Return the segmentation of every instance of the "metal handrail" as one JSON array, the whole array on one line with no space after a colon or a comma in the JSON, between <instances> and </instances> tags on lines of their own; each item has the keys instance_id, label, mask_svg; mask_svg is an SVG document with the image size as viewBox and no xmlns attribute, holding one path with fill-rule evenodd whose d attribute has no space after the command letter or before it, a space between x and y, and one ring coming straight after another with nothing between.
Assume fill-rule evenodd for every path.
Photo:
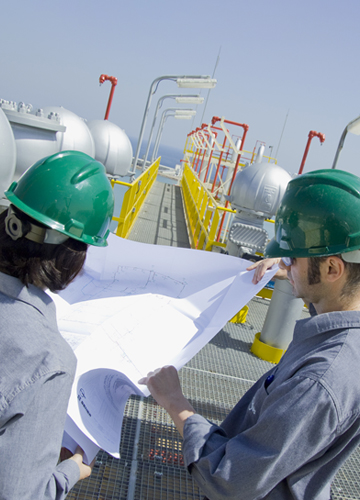
<instances>
[{"instance_id":1,"label":"metal handrail","mask_svg":"<svg viewBox=\"0 0 360 500\"><path fill-rule=\"evenodd\" d=\"M218 241L221 216L224 212L235 213L235 210L224 207L218 204L215 199L196 175L187 163L185 163L181 184L190 241L191 248L211 251L214 246L225 248L226 244Z\"/></svg>"},{"instance_id":2,"label":"metal handrail","mask_svg":"<svg viewBox=\"0 0 360 500\"><path fill-rule=\"evenodd\" d=\"M124 196L119 217L113 217L112 220L118 222L115 233L116 235L124 238L128 237L139 214L142 206L150 191L152 186L156 179L160 163L160 156L155 162L136 179L131 183L111 179L111 184L114 189L114 184L117 184L129 187Z\"/></svg>"}]
</instances>

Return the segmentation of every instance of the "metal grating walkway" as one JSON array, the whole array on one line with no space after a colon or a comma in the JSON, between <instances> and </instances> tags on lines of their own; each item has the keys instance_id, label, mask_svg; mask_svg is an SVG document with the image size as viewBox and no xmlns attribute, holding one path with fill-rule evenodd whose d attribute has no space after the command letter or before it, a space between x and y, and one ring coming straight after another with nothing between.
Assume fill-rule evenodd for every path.
<instances>
[{"instance_id":1,"label":"metal grating walkway","mask_svg":"<svg viewBox=\"0 0 360 500\"><path fill-rule=\"evenodd\" d=\"M121 459L117 460L103 452L99 454L91 477L77 484L67 498L73 500L200 500L204 497L184 467L180 436L166 412L156 404L152 398L134 397L129 398L125 411L120 451ZM256 297L251 301L246 323L242 325L228 324L180 371L181 382L185 394L199 413L216 423L220 423L239 399L272 364L259 359L249 352L255 333L261 330L266 314L269 302ZM182 205L180 188L175 185L156 182L130 236L132 240L155 244L189 247ZM360 500L360 447L337 474L332 487L332 500Z\"/></svg>"}]
</instances>

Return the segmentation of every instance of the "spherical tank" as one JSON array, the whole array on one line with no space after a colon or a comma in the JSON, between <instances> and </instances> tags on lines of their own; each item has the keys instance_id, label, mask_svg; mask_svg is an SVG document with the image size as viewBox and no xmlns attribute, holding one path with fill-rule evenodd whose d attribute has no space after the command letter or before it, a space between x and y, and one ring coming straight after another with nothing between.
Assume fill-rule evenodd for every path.
<instances>
[{"instance_id":1,"label":"spherical tank","mask_svg":"<svg viewBox=\"0 0 360 500\"><path fill-rule=\"evenodd\" d=\"M270 217L275 215L286 189L288 183L291 179L290 174L281 167L272 163L255 163L247 166L237 174L232 187L230 198L231 205L233 209L255 212L261 214L266 217Z\"/></svg>"},{"instance_id":2,"label":"spherical tank","mask_svg":"<svg viewBox=\"0 0 360 500\"><path fill-rule=\"evenodd\" d=\"M99 161L105 165L108 174L116 176L125 176L130 169L133 156L133 152L131 143L125 132L116 125L106 120L92 120L87 123L93 137L95 144L95 159Z\"/></svg>"},{"instance_id":3,"label":"spherical tank","mask_svg":"<svg viewBox=\"0 0 360 500\"><path fill-rule=\"evenodd\" d=\"M9 187L13 179L16 163L16 148L14 136L9 122L3 110L0 107L0 198L2 198L5 190Z\"/></svg>"},{"instance_id":4,"label":"spherical tank","mask_svg":"<svg viewBox=\"0 0 360 500\"><path fill-rule=\"evenodd\" d=\"M93 157L95 153L95 144L91 133L85 121L74 113L62 107L48 107L42 108L46 117L52 113L58 114L60 118L60 124L65 126L66 130L63 132L57 132L56 135L57 151L71 150L75 150L83 152Z\"/></svg>"}]
</instances>

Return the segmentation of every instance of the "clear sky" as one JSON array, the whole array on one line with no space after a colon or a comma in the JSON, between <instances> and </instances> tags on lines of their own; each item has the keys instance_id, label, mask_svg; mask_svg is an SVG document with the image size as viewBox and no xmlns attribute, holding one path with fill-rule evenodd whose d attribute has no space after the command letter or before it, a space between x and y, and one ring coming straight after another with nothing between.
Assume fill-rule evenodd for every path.
<instances>
[{"instance_id":1,"label":"clear sky","mask_svg":"<svg viewBox=\"0 0 360 500\"><path fill-rule=\"evenodd\" d=\"M208 123L214 115L250 125L244 149L253 150L256 141L263 141L276 152L279 164L291 173L298 172L310 130L325 133L326 139L322 147L316 137L312 141L304 171L331 167L340 137L346 125L360 114L360 93L359 34L360 0L181 0L61 0L12 0L3 3L1 10L1 66L2 72L0 98L32 104L35 108L61 105L88 120L104 118L111 85L108 81L99 87L99 76L103 73L117 77L118 81L109 118L133 137L138 136L150 85L155 78L164 75L212 75L220 50L220 56L215 75L219 84L210 94L203 121ZM204 105L197 107L197 115L194 121L168 119L166 123L162 142L169 146L183 148L187 132L201 124ZM337 167L360 175L360 136L348 135ZM153 97L148 120L146 138L158 98L165 94L196 93L192 90L181 90L172 82L163 81ZM176 105L174 100L166 100L162 109ZM208 90L202 90L202 95L206 98Z\"/></svg>"}]
</instances>

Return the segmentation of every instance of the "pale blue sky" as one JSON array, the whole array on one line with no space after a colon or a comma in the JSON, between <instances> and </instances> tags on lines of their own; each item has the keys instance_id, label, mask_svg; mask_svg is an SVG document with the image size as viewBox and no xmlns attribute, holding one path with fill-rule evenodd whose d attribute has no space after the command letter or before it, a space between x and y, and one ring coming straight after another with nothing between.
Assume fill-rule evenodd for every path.
<instances>
[{"instance_id":1,"label":"pale blue sky","mask_svg":"<svg viewBox=\"0 0 360 500\"><path fill-rule=\"evenodd\" d=\"M298 172L310 129L326 134L326 141L321 148L318 138L313 139L304 171L331 167L341 134L348 122L360 115L359 90L359 36L360 0L207 0L135 0L126 2L121 0L61 0L11 0L1 8L2 25L0 33L2 72L0 98L31 103L35 108L61 105L88 120L103 118L111 86L109 81L99 88L98 80L101 73L118 77L110 118L130 136L138 136L151 81L162 75L212 74L221 47L220 59L216 71L217 87L211 92L203 121L209 122L214 115L250 125L244 149L253 150L257 139L278 150L278 163L291 173ZM360 175L360 136L348 135L337 167ZM162 143L182 149L192 122L168 119L165 126ZM195 91L182 91L172 82L162 82L153 98L147 126L146 139L157 99L165 94ZM199 105L193 128L200 124L203 108ZM162 108L173 107L175 101L167 100ZM289 111L280 147L279 143L286 116Z\"/></svg>"}]
</instances>

